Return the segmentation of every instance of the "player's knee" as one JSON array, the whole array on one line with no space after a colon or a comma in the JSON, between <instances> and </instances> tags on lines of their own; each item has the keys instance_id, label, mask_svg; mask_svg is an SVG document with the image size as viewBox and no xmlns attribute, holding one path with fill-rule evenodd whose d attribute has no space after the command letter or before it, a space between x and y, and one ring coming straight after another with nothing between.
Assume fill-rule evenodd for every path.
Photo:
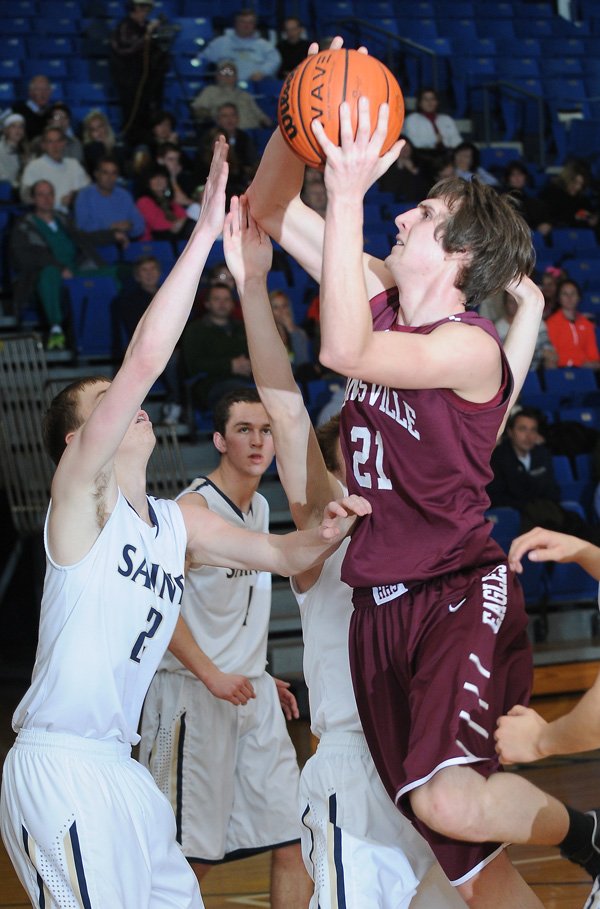
<instances>
[{"instance_id":1,"label":"player's knee","mask_svg":"<svg viewBox=\"0 0 600 909\"><path fill-rule=\"evenodd\" d=\"M453 785L453 781L441 771L430 780L410 794L411 807L417 817L431 829L448 837L477 842L487 838L483 832L481 811L475 800L467 797L462 787Z\"/></svg>"}]
</instances>

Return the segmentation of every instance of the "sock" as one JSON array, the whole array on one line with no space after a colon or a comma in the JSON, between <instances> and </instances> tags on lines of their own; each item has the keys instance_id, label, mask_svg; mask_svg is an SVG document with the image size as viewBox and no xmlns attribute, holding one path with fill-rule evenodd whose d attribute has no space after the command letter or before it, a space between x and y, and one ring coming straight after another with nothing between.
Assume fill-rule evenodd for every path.
<instances>
[{"instance_id":1,"label":"sock","mask_svg":"<svg viewBox=\"0 0 600 909\"><path fill-rule=\"evenodd\" d=\"M569 829L564 839L559 845L560 851L568 857L582 855L584 861L587 856L591 856L594 852L592 841L594 831L595 821L593 816L571 808L565 805L569 816Z\"/></svg>"}]
</instances>

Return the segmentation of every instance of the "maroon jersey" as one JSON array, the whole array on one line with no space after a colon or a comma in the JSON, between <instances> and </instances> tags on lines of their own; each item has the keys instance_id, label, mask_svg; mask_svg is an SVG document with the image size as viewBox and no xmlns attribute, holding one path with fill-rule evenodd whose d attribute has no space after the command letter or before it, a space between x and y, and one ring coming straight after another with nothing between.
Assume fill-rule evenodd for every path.
<instances>
[{"instance_id":1,"label":"maroon jersey","mask_svg":"<svg viewBox=\"0 0 600 909\"><path fill-rule=\"evenodd\" d=\"M411 328L397 324L398 295L395 288L378 295L371 302L374 329L427 334L445 322L456 321L480 327L498 341L504 370L500 390L491 402L479 404L466 401L448 389L396 389L348 378L341 416L341 443L346 463L348 492L364 496L372 503L372 514L360 521L353 535L343 566L342 579L353 588L413 583L502 558L501 550L489 538L491 524L483 516L490 503L485 488L492 478L490 458L513 385L510 370L492 323L473 312L450 316L431 324Z\"/></svg>"}]
</instances>

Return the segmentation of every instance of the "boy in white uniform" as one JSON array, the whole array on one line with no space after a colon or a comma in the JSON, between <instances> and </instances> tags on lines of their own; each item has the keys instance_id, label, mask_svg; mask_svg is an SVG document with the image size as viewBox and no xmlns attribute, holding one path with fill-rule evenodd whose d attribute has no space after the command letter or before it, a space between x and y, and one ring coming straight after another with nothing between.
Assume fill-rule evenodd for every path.
<instances>
[{"instance_id":1,"label":"boy in white uniform","mask_svg":"<svg viewBox=\"0 0 600 909\"><path fill-rule=\"evenodd\" d=\"M301 610L304 644L304 674L308 686L312 731L320 740L316 753L301 772L301 809L303 825L303 855L315 887L310 909L332 909L339 904L351 909L417 907L465 905L446 880L426 843L390 802L376 771L364 739L353 692L348 659L348 628L352 610L351 589L340 581L340 569L347 546L346 542L321 565L294 577L292 586ZM317 431L321 453L273 320L266 291L266 276L272 260L269 239L253 222L242 199L240 215L235 197L224 230L224 247L228 266L235 278L243 308L254 377L271 421L280 473L297 527L309 526L321 500L344 488L344 464L340 449L338 420L334 418ZM517 313L518 324L507 340L507 350L515 375L515 401L531 360L541 308L535 296L524 297Z\"/></svg>"},{"instance_id":2,"label":"boy in white uniform","mask_svg":"<svg viewBox=\"0 0 600 909\"><path fill-rule=\"evenodd\" d=\"M300 909L308 904L310 887L299 849L300 825L296 810L299 773L295 752L287 732L275 680L265 671L271 599L271 577L268 572L240 571L189 564L181 612L196 641L214 665L202 683L170 653L165 654L149 690L143 710L140 760L149 768L162 792L169 798L176 815L177 837L200 882L213 864L272 849L271 902L273 909ZM189 498L191 505L210 509L235 526L267 532L269 517L268 502L256 490L274 455L268 416L255 389L242 388L227 393L215 406L213 441L221 456L219 466L207 476L196 480L177 499ZM212 689L222 673L242 673L254 695L238 707L214 696Z\"/></svg>"},{"instance_id":3,"label":"boy in white uniform","mask_svg":"<svg viewBox=\"0 0 600 909\"><path fill-rule=\"evenodd\" d=\"M310 564L326 550L337 530L328 517L322 530L298 548L298 533L293 541L236 530L210 514L200 522L174 503L148 500L145 490L147 461L155 443L152 426L140 404L169 359L187 319L206 257L223 226L228 144L217 141L201 214L187 247L139 323L114 382L92 378L75 383L55 397L44 424L47 449L57 464L45 531L48 564L41 614L38 650L31 688L17 709L13 724L19 735L4 764L0 818L4 843L33 905L49 907L202 907L198 885L176 844L172 811L149 774L129 757L148 683L177 625L172 645L194 671L202 658L178 616L186 546L198 561L223 561L234 568L259 567L277 570L300 559ZM346 513L335 504L330 514Z\"/></svg>"}]
</instances>

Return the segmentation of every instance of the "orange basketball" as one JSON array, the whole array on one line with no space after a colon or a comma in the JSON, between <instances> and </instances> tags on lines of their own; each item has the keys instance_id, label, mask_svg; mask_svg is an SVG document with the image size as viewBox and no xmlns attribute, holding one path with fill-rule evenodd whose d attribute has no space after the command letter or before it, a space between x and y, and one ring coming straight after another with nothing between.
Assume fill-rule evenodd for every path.
<instances>
[{"instance_id":1,"label":"orange basketball","mask_svg":"<svg viewBox=\"0 0 600 909\"><path fill-rule=\"evenodd\" d=\"M322 169L326 159L311 129L311 122L316 118L320 119L329 138L336 144L340 143L339 106L344 100L350 104L353 129L357 129L359 96L367 96L370 102L371 130L375 129L379 107L384 101L390 105L388 132L381 154L385 153L399 137L404 118L404 99L398 82L389 69L376 58L356 51L343 48L336 50L326 50L309 57L294 69L285 80L278 101L278 121L282 134L292 150L308 165Z\"/></svg>"}]
</instances>

